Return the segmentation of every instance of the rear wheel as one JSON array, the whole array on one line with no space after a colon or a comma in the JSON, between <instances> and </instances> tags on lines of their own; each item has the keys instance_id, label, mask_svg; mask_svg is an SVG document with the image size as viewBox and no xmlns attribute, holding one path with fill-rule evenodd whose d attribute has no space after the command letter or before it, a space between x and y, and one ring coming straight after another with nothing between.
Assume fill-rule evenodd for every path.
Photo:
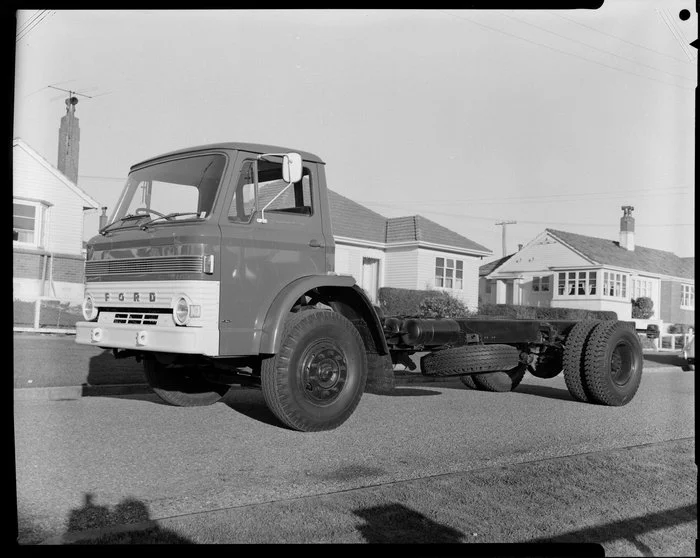
<instances>
[{"instance_id":1,"label":"rear wheel","mask_svg":"<svg viewBox=\"0 0 700 558\"><path fill-rule=\"evenodd\" d=\"M601 323L599 320L588 320L576 323L571 330L567 337L563 355L563 371L566 385L570 394L575 399L582 402L589 402L589 395L585 386L583 374L585 351L589 337L596 326Z\"/></svg>"},{"instance_id":2,"label":"rear wheel","mask_svg":"<svg viewBox=\"0 0 700 558\"><path fill-rule=\"evenodd\" d=\"M217 384L206 380L198 366L185 366L170 364L166 365L153 358L149 358L144 361L144 372L148 383L152 390L164 401L172 405L184 407L204 406L216 403L227 393L229 386L222 384Z\"/></svg>"},{"instance_id":3,"label":"rear wheel","mask_svg":"<svg viewBox=\"0 0 700 558\"><path fill-rule=\"evenodd\" d=\"M632 400L640 385L643 365L642 347L636 332L621 321L602 322L596 327L591 335L585 351L584 376L586 385L594 402L610 406L622 406Z\"/></svg>"},{"instance_id":4,"label":"rear wheel","mask_svg":"<svg viewBox=\"0 0 700 558\"><path fill-rule=\"evenodd\" d=\"M363 341L354 325L342 315L332 311L314 309L290 315L285 325L278 353L263 361L261 371L261 382L264 398L269 408L281 422L294 429L302 431L318 431L334 429L347 420L356 408L364 391L367 375L367 364Z\"/></svg>"}]
</instances>

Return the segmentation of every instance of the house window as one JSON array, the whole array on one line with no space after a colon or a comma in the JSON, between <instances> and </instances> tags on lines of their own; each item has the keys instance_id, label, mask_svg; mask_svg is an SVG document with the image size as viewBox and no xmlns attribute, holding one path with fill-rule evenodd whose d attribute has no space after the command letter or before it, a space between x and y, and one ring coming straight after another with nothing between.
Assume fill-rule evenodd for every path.
<instances>
[{"instance_id":1,"label":"house window","mask_svg":"<svg viewBox=\"0 0 700 558\"><path fill-rule=\"evenodd\" d=\"M627 298L627 275L622 273L611 272L603 272L603 295L619 298Z\"/></svg>"},{"instance_id":2,"label":"house window","mask_svg":"<svg viewBox=\"0 0 700 558\"><path fill-rule=\"evenodd\" d=\"M651 298L653 290L653 284L652 280L650 280L639 278L635 278L631 280L631 298L635 299L640 297L644 297Z\"/></svg>"},{"instance_id":3,"label":"house window","mask_svg":"<svg viewBox=\"0 0 700 558\"><path fill-rule=\"evenodd\" d=\"M490 280L485 280L485 294L491 294L492 292L492 285Z\"/></svg>"},{"instance_id":4,"label":"house window","mask_svg":"<svg viewBox=\"0 0 700 558\"><path fill-rule=\"evenodd\" d=\"M550 292L550 275L546 276L536 276L532 278L532 292Z\"/></svg>"},{"instance_id":5,"label":"house window","mask_svg":"<svg viewBox=\"0 0 700 558\"><path fill-rule=\"evenodd\" d=\"M578 296L585 296L596 295L597 291L597 271L574 271L570 272L558 272L557 295ZM539 287L540 291L549 290L549 281L547 281L546 290L540 281Z\"/></svg>"},{"instance_id":6,"label":"house window","mask_svg":"<svg viewBox=\"0 0 700 558\"><path fill-rule=\"evenodd\" d=\"M694 309L694 285L683 284L681 287L681 308L690 309Z\"/></svg>"},{"instance_id":7,"label":"house window","mask_svg":"<svg viewBox=\"0 0 700 558\"><path fill-rule=\"evenodd\" d=\"M20 200L13 200L13 242L38 247L43 245L43 224L46 206L40 202Z\"/></svg>"},{"instance_id":8,"label":"house window","mask_svg":"<svg viewBox=\"0 0 700 558\"><path fill-rule=\"evenodd\" d=\"M463 290L463 261L449 258L437 257L435 265L435 286L451 289Z\"/></svg>"}]
</instances>

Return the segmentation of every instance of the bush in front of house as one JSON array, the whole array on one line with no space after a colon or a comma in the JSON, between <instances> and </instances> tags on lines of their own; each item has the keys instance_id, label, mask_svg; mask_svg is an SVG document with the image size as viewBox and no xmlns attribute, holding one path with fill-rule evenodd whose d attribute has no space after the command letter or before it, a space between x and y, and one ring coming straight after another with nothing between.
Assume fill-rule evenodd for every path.
<instances>
[{"instance_id":1,"label":"bush in front of house","mask_svg":"<svg viewBox=\"0 0 700 558\"><path fill-rule=\"evenodd\" d=\"M631 317L634 319L648 319L652 317L654 313L653 304L653 300L648 297L640 297L636 299L632 299L632 310Z\"/></svg>"},{"instance_id":2,"label":"bush in front of house","mask_svg":"<svg viewBox=\"0 0 700 558\"><path fill-rule=\"evenodd\" d=\"M576 308L542 307L514 305L508 304L483 304L479 306L477 317L493 317L519 319L564 320L574 320L579 321L587 319L613 320L617 320L617 314L613 311L609 311L591 310Z\"/></svg>"},{"instance_id":3,"label":"bush in front of house","mask_svg":"<svg viewBox=\"0 0 700 558\"><path fill-rule=\"evenodd\" d=\"M457 318L469 316L470 312L463 302L455 297L446 292L433 292L432 296L425 298L419 303L419 317L424 318Z\"/></svg>"},{"instance_id":4,"label":"bush in front of house","mask_svg":"<svg viewBox=\"0 0 700 558\"><path fill-rule=\"evenodd\" d=\"M418 316L420 311L420 303L425 299L435 294L435 291L406 289L387 287L383 287L379 289L378 298L379 305L385 316Z\"/></svg>"}]
</instances>

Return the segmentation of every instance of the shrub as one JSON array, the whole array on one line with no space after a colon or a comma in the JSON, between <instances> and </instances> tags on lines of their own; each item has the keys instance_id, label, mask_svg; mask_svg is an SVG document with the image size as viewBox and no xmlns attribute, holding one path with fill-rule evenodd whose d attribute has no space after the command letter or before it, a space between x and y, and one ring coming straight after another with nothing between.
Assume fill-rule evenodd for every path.
<instances>
[{"instance_id":1,"label":"shrub","mask_svg":"<svg viewBox=\"0 0 700 558\"><path fill-rule=\"evenodd\" d=\"M670 334L681 334L688 333L691 328L695 331L694 325L677 323L668 325L667 332Z\"/></svg>"},{"instance_id":2,"label":"shrub","mask_svg":"<svg viewBox=\"0 0 700 558\"><path fill-rule=\"evenodd\" d=\"M379 289L378 298L379 305L385 316L418 316L420 312L420 304L424 299L434 295L434 291L404 289L388 287L383 287Z\"/></svg>"},{"instance_id":3,"label":"shrub","mask_svg":"<svg viewBox=\"0 0 700 558\"><path fill-rule=\"evenodd\" d=\"M542 307L502 304L481 304L478 310L478 316L517 319L567 320L577 320L592 319L613 320L617 320L617 314L612 311L603 311L574 308Z\"/></svg>"},{"instance_id":4,"label":"shrub","mask_svg":"<svg viewBox=\"0 0 700 558\"><path fill-rule=\"evenodd\" d=\"M653 300L648 297L640 297L636 299L632 299L632 312L631 317L634 319L648 319L652 317L654 313L653 306Z\"/></svg>"},{"instance_id":5,"label":"shrub","mask_svg":"<svg viewBox=\"0 0 700 558\"><path fill-rule=\"evenodd\" d=\"M423 299L419 304L419 317L424 318L456 318L468 316L470 313L462 301L446 292L432 292L432 296Z\"/></svg>"}]
</instances>

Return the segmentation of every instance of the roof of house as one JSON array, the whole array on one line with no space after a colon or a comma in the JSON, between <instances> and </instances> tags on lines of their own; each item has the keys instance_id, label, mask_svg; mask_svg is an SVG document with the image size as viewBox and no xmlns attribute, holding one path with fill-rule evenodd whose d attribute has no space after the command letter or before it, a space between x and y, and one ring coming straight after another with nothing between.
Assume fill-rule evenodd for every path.
<instances>
[{"instance_id":1,"label":"roof of house","mask_svg":"<svg viewBox=\"0 0 700 558\"><path fill-rule=\"evenodd\" d=\"M485 264L479 267L479 276L482 277L487 275L491 273L511 258L515 254L511 254Z\"/></svg>"},{"instance_id":2,"label":"roof of house","mask_svg":"<svg viewBox=\"0 0 700 558\"><path fill-rule=\"evenodd\" d=\"M392 218L387 219L386 234L386 244L408 242L422 242L454 247L469 250L490 253L489 249L451 230L420 215Z\"/></svg>"},{"instance_id":3,"label":"roof of house","mask_svg":"<svg viewBox=\"0 0 700 558\"><path fill-rule=\"evenodd\" d=\"M365 207L331 190L328 190L329 203L331 211L333 234L338 236L375 242L383 244L395 244L407 242L421 242L451 247L459 249L482 252L486 254L491 253L489 249L420 215L394 218L388 218Z\"/></svg>"},{"instance_id":4,"label":"roof of house","mask_svg":"<svg viewBox=\"0 0 700 558\"><path fill-rule=\"evenodd\" d=\"M670 252L637 245L632 251L620 246L618 241L593 237L552 229L546 229L546 231L583 255L596 263L675 277L694 279L694 257L680 257Z\"/></svg>"},{"instance_id":5,"label":"roof of house","mask_svg":"<svg viewBox=\"0 0 700 558\"><path fill-rule=\"evenodd\" d=\"M332 227L334 236L339 236L358 239L380 243L386 243L386 224L387 218L369 209L364 206L328 189L328 196L331 213Z\"/></svg>"},{"instance_id":6,"label":"roof of house","mask_svg":"<svg viewBox=\"0 0 700 558\"><path fill-rule=\"evenodd\" d=\"M24 141L19 138L13 138L13 147L19 147L62 182L82 200L86 209L97 209L100 207L99 203L86 193L81 188L55 167Z\"/></svg>"}]
</instances>

